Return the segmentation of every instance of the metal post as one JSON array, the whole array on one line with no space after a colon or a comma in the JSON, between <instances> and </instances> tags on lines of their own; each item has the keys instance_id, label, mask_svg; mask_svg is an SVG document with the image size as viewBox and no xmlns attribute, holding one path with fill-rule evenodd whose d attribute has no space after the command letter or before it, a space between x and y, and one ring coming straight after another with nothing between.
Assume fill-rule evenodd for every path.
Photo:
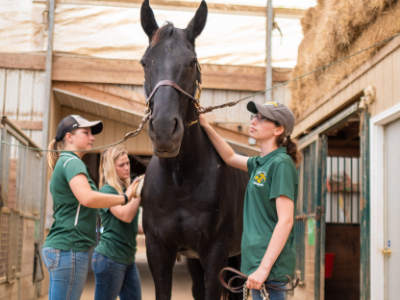
<instances>
[{"instance_id":1,"label":"metal post","mask_svg":"<svg viewBox=\"0 0 400 300\"><path fill-rule=\"evenodd\" d=\"M49 136L50 111L52 95L52 72L53 50L54 17L55 13L55 0L48 0L48 40L46 56L46 62L45 85L44 97L43 120L42 141L42 145L43 149L46 149L48 144ZM42 245L44 238L45 210L46 204L47 172L47 161L45 156L44 156L41 163L41 178L40 197L41 201L40 208L40 217L39 244ZM36 293L38 297L41 289L41 283L36 284Z\"/></svg>"},{"instance_id":2,"label":"metal post","mask_svg":"<svg viewBox=\"0 0 400 300\"><path fill-rule=\"evenodd\" d=\"M272 0L267 0L267 16L266 20L267 26L266 53L266 89L268 90L266 93L266 102L271 102L272 100L272 90L271 92L272 84L272 64L271 66L272 58L272 41L273 19L273 11Z\"/></svg>"}]
</instances>

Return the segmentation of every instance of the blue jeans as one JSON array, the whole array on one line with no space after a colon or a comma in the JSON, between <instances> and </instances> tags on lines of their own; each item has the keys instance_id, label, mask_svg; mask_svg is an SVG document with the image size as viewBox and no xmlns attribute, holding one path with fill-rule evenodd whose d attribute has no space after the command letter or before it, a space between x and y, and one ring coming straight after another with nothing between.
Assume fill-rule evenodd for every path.
<instances>
[{"instance_id":1,"label":"blue jeans","mask_svg":"<svg viewBox=\"0 0 400 300\"><path fill-rule=\"evenodd\" d=\"M83 291L88 271L88 251L83 252L63 251L62 250L49 247L45 247L42 249L43 261L50 275L49 296L49 300L79 300Z\"/></svg>"},{"instance_id":2,"label":"blue jeans","mask_svg":"<svg viewBox=\"0 0 400 300\"><path fill-rule=\"evenodd\" d=\"M270 300L285 300L286 298L286 292L282 291L275 290L273 289L269 289L268 291ZM263 300L259 290L253 289L251 291L253 300ZM267 283L277 284L277 285L281 284L280 282L270 281Z\"/></svg>"},{"instance_id":3,"label":"blue jeans","mask_svg":"<svg viewBox=\"0 0 400 300\"><path fill-rule=\"evenodd\" d=\"M120 300L141 300L141 286L139 273L135 263L128 265L117 262L95 251L93 255L92 263L92 267L95 277L96 288L95 289L95 300L114 300L119 296Z\"/></svg>"}]
</instances>

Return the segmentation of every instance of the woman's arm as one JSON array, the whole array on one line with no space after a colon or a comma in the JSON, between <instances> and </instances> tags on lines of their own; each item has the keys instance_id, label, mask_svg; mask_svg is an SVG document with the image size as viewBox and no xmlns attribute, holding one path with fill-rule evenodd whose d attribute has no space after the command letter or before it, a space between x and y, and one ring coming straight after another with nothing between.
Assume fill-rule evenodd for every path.
<instances>
[{"instance_id":1,"label":"woman's arm","mask_svg":"<svg viewBox=\"0 0 400 300\"><path fill-rule=\"evenodd\" d=\"M138 208L140 204L141 198L133 198L131 202L124 206L118 206L110 207L110 210L113 215L120 220L126 223L131 223L138 211Z\"/></svg>"},{"instance_id":2,"label":"woman's arm","mask_svg":"<svg viewBox=\"0 0 400 300\"><path fill-rule=\"evenodd\" d=\"M251 289L260 289L262 285L268 277L268 276L273 265L285 246L294 222L294 202L289 198L285 196L280 196L275 200L277 209L278 218L278 222L273 232L269 245L261 263L258 269L254 273L250 275L247 281L247 287Z\"/></svg>"},{"instance_id":3,"label":"woman's arm","mask_svg":"<svg viewBox=\"0 0 400 300\"><path fill-rule=\"evenodd\" d=\"M226 164L239 169L246 171L248 171L247 166L248 157L236 154L232 148L225 142L211 126L207 121L203 115L199 116L200 123L203 128L217 151Z\"/></svg>"},{"instance_id":4,"label":"woman's arm","mask_svg":"<svg viewBox=\"0 0 400 300\"><path fill-rule=\"evenodd\" d=\"M92 190L90 186L87 178L85 174L81 173L72 178L69 183L71 189L73 193L78 200L83 206L91 208L106 208L124 204L125 203L125 199L123 195L115 195L105 194ZM132 197L134 187L131 185L127 190L125 194L128 196L128 201L130 201Z\"/></svg>"}]
</instances>

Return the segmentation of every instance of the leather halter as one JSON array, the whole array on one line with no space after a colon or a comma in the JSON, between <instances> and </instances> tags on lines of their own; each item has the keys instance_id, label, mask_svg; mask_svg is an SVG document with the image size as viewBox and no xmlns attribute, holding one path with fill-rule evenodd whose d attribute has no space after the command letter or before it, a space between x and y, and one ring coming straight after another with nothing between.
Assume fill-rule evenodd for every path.
<instances>
[{"instance_id":1,"label":"leather halter","mask_svg":"<svg viewBox=\"0 0 400 300\"><path fill-rule=\"evenodd\" d=\"M196 89L194 95L191 95L184 90L178 85L174 82L170 80L163 80L159 81L152 91L149 97L148 98L145 89L144 90L146 98L146 105L148 109L151 101L160 86L170 86L190 98L197 111L201 108L201 106L199 100L201 96L201 90L202 76L200 64L196 61ZM186 122L188 126L190 126L198 122L197 115L193 117L188 121Z\"/></svg>"}]
</instances>

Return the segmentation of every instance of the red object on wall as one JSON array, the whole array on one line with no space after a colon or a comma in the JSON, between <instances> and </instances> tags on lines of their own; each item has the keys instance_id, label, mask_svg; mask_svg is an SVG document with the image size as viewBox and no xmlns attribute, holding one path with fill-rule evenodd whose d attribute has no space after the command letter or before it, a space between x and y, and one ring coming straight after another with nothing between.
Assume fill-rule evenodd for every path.
<instances>
[{"instance_id":1,"label":"red object on wall","mask_svg":"<svg viewBox=\"0 0 400 300\"><path fill-rule=\"evenodd\" d=\"M325 253L325 278L332 278L333 271L334 259L336 254L334 253Z\"/></svg>"}]
</instances>

